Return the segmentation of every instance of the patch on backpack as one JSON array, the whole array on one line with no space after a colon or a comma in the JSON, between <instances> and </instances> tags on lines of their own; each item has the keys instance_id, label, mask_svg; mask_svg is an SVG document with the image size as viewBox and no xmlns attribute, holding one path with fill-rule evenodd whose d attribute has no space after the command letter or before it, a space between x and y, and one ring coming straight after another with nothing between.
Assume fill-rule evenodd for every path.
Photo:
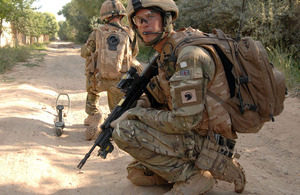
<instances>
[{"instance_id":1,"label":"patch on backpack","mask_svg":"<svg viewBox=\"0 0 300 195\"><path fill-rule=\"evenodd\" d=\"M109 48L107 49L114 51L118 50L117 49L118 43L119 45L120 40L119 36L116 34L112 34L107 38L107 42L109 46Z\"/></svg>"}]
</instances>

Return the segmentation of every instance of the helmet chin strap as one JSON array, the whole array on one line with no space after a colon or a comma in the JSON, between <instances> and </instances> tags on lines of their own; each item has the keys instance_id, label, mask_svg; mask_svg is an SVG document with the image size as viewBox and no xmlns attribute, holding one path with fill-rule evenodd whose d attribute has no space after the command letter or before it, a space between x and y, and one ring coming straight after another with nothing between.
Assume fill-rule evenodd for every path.
<instances>
[{"instance_id":1,"label":"helmet chin strap","mask_svg":"<svg viewBox=\"0 0 300 195\"><path fill-rule=\"evenodd\" d=\"M159 35L156 37L156 38L149 42L144 42L146 46L156 45L158 43L164 38L165 32L159 32L161 33L154 33Z\"/></svg>"}]
</instances>

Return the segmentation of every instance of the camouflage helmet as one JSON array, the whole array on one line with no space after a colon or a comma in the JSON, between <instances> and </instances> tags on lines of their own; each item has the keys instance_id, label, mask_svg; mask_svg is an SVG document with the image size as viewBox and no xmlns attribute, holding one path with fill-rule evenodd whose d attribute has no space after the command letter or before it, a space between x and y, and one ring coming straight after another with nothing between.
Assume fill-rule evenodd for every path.
<instances>
[{"instance_id":1,"label":"camouflage helmet","mask_svg":"<svg viewBox=\"0 0 300 195\"><path fill-rule=\"evenodd\" d=\"M100 19L103 20L107 19L114 16L127 16L126 11L122 3L118 0L107 0L102 4L100 12Z\"/></svg>"},{"instance_id":2,"label":"camouflage helmet","mask_svg":"<svg viewBox=\"0 0 300 195\"><path fill-rule=\"evenodd\" d=\"M140 9L154 7L158 7L164 11L167 12L171 12L172 16L172 21L176 20L178 16L179 11L177 6L173 0L129 0L128 3L127 8L128 20L130 24L131 27L133 27L132 18L136 12Z\"/></svg>"}]
</instances>

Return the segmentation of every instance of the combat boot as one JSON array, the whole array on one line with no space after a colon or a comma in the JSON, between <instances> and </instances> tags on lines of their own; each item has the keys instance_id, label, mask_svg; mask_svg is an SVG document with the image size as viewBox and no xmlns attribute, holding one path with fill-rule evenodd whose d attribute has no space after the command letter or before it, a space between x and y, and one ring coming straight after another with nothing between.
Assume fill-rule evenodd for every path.
<instances>
[{"instance_id":1,"label":"combat boot","mask_svg":"<svg viewBox=\"0 0 300 195\"><path fill-rule=\"evenodd\" d=\"M93 116L95 115L88 115L88 117L84 120L84 124L85 126L89 126L91 123L93 119Z\"/></svg>"},{"instance_id":2,"label":"combat boot","mask_svg":"<svg viewBox=\"0 0 300 195\"><path fill-rule=\"evenodd\" d=\"M224 181L235 184L235 192L240 193L242 193L245 187L246 181L245 173L241 165L233 159L229 161L228 160L226 169L223 174L221 174L217 172L211 171L213 172L213 176L215 179Z\"/></svg>"},{"instance_id":3,"label":"combat boot","mask_svg":"<svg viewBox=\"0 0 300 195\"><path fill-rule=\"evenodd\" d=\"M85 134L87 140L91 140L95 139L98 134L100 133L100 129L99 127L101 120L102 117L100 113L99 113L92 115L91 121L89 126L87 128Z\"/></svg>"},{"instance_id":4,"label":"combat boot","mask_svg":"<svg viewBox=\"0 0 300 195\"><path fill-rule=\"evenodd\" d=\"M168 181L161 177L157 174L152 171L146 167L142 165L142 164L135 160L128 165L127 169L128 175L127 174L127 179L131 181L134 185L139 186L146 186L161 185L168 184Z\"/></svg>"},{"instance_id":5,"label":"combat boot","mask_svg":"<svg viewBox=\"0 0 300 195\"><path fill-rule=\"evenodd\" d=\"M207 192L213 187L215 182L210 172L208 171L199 170L199 171L190 177L187 181L181 182L177 182L174 184L172 190L164 194L165 195L196 195L203 194Z\"/></svg>"}]
</instances>

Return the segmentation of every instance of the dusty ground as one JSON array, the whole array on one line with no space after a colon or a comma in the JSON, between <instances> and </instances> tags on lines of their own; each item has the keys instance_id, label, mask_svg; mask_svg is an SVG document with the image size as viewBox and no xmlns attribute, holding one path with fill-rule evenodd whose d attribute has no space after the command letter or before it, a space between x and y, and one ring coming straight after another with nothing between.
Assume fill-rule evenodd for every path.
<instances>
[{"instance_id":1,"label":"dusty ground","mask_svg":"<svg viewBox=\"0 0 300 195\"><path fill-rule=\"evenodd\" d=\"M126 165L131 161L131 157L117 148L104 160L96 156L98 150L94 151L82 170L77 169L76 166L93 145L93 141L85 141L84 136L84 130L83 121L86 116L84 108L86 94L85 90L84 61L79 55L79 48L65 47L55 44L45 52L46 56L40 66L30 67L19 65L0 77L0 194L10 195L25 194L54 194L58 195L73 194L91 195L102 194L156 194L162 194L170 189L169 187L137 187L131 184L126 178ZM239 161L244 167L247 177L247 185L243 194L270 194L274 195L289 194L300 194L300 100L290 94L285 101L285 109L281 115L275 118L276 122L266 124L260 132L256 134L239 135L237 148L242 155ZM55 107L58 93L67 93L71 100L71 108L65 119L66 126L61 137L56 136L54 126L57 115ZM223 195L234 194L233 185L224 182L220 182L207 194L212 195ZM103 93L100 102L103 111L108 114L106 94ZM60 102L66 103L65 99ZM62 95L62 99L67 97Z\"/></svg>"}]
</instances>

